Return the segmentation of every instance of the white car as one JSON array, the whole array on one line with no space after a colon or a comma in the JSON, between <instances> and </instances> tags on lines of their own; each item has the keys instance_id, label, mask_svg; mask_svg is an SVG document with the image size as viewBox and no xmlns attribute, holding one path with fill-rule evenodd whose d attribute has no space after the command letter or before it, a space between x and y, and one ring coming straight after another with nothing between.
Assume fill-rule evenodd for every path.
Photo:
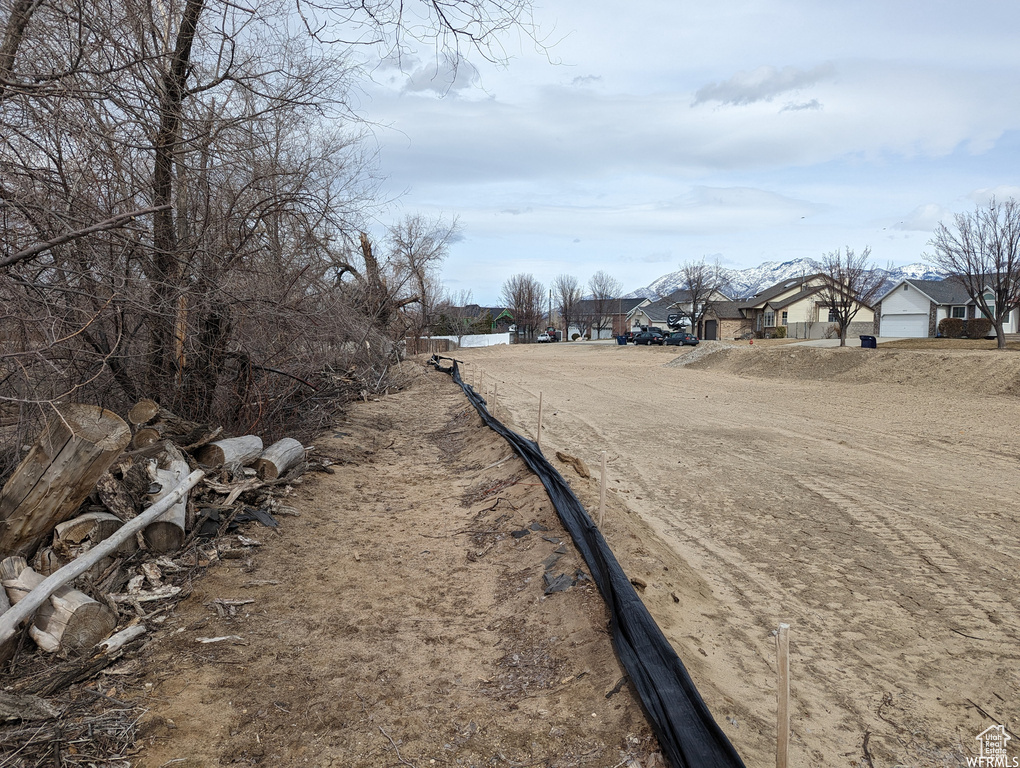
<instances>
[{"instance_id":1,"label":"white car","mask_svg":"<svg viewBox=\"0 0 1020 768\"><path fill-rule=\"evenodd\" d=\"M540 343L547 342L551 342L552 338L550 334L546 332L538 334L536 341Z\"/></svg>"}]
</instances>

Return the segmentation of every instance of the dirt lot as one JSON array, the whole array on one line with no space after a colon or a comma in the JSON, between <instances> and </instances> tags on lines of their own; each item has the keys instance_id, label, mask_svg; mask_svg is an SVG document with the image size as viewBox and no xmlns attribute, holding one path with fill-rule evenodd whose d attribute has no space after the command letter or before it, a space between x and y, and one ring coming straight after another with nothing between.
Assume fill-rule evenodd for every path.
<instances>
[{"instance_id":1,"label":"dirt lot","mask_svg":"<svg viewBox=\"0 0 1020 768\"><path fill-rule=\"evenodd\" d=\"M594 465L603 450L608 452L610 487L711 586L709 602L660 610L662 585L650 582L645 598L695 677L712 710L750 766L773 763L775 654L771 632L781 620L792 624L794 722L793 765L955 766L977 751L976 735L997 721L1013 726L1020 718L1018 490L1020 359L1014 352L900 351L810 348L759 344L685 350L594 344L562 344L459 351L485 389L498 388L498 403L525 432L534 429L539 391L544 401L543 449L574 453Z\"/></svg>"},{"instance_id":2,"label":"dirt lot","mask_svg":"<svg viewBox=\"0 0 1020 768\"><path fill-rule=\"evenodd\" d=\"M775 658L773 631L781 620L792 624L793 766L958 766L977 750L976 735L997 721L1013 727L1020 717L1018 490L1020 357L1012 352L819 349L757 343L682 350L594 344L539 345L459 351L483 392L499 385L495 414L525 434L534 433L539 391L544 401L543 450L579 456L596 475L602 450L608 453L610 495L604 533L652 613L687 665L709 706L749 766L774 766ZM507 766L655 768L658 748L612 652L601 598L583 577L569 591L544 595L544 576L585 571L537 481L480 420L447 376L407 366L418 374L410 389L356 407L348 420L316 444L339 463L333 475L306 475L282 499L300 511L275 530L247 529L262 545L251 560L223 559L188 585L191 595L154 630L145 648L68 696L106 702L128 720L144 711L133 747L118 761L90 761L88 740L62 746L69 765L145 766ZM590 510L597 507L598 484L567 462L554 461ZM0 766L47 765L11 754L0 754Z\"/></svg>"},{"instance_id":3,"label":"dirt lot","mask_svg":"<svg viewBox=\"0 0 1020 768\"><path fill-rule=\"evenodd\" d=\"M542 487L501 439L487 429L448 376L421 368L418 380L408 391L356 406L349 420L316 445L339 461L334 475L306 476L287 499L301 514L283 519L278 533L253 529L263 544L253 561L223 560L193 584L193 591L131 669L145 669L144 676L104 676L98 689L147 708L132 764L146 767L236 765L365 767L405 766L661 766L657 744L613 654L603 604L591 581L545 596L543 575L575 574L584 567L561 527ZM630 548L652 558L678 595L694 604L708 588L660 543L645 547L639 520L619 528ZM598 495L570 468L583 494ZM215 600L254 602L224 610Z\"/></svg>"}]
</instances>

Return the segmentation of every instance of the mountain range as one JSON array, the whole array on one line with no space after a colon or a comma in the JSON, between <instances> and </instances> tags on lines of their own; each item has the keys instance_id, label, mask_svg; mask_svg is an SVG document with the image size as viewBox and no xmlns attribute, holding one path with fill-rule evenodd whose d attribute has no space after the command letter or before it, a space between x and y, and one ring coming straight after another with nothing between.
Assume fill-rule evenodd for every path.
<instances>
[{"instance_id":1,"label":"mountain range","mask_svg":"<svg viewBox=\"0 0 1020 768\"><path fill-rule=\"evenodd\" d=\"M729 289L723 291L734 298L752 296L762 290L782 281L813 274L822 271L821 264L813 259L804 258L785 262L766 262L756 267L741 270L723 269ZM682 271L675 271L662 276L648 285L625 294L623 298L646 297L655 300L669 295L683 286ZM905 278L929 280L942 280L946 275L925 264L915 263L906 266L875 270L885 274L887 287L891 287L896 281Z\"/></svg>"}]
</instances>

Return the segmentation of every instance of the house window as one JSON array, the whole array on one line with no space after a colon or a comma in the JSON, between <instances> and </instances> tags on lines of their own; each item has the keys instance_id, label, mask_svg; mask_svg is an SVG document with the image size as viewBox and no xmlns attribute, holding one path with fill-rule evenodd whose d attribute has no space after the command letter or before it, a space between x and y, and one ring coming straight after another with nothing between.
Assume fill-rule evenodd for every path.
<instances>
[{"instance_id":1,"label":"house window","mask_svg":"<svg viewBox=\"0 0 1020 768\"><path fill-rule=\"evenodd\" d=\"M955 306L951 308L951 318L966 319L966 306Z\"/></svg>"},{"instance_id":2,"label":"house window","mask_svg":"<svg viewBox=\"0 0 1020 768\"><path fill-rule=\"evenodd\" d=\"M781 314L781 325L785 326L788 325L788 312L784 310Z\"/></svg>"},{"instance_id":3,"label":"house window","mask_svg":"<svg viewBox=\"0 0 1020 768\"><path fill-rule=\"evenodd\" d=\"M828 311L828 316L827 323L839 323L839 318L837 314L834 309L830 308Z\"/></svg>"},{"instance_id":4,"label":"house window","mask_svg":"<svg viewBox=\"0 0 1020 768\"><path fill-rule=\"evenodd\" d=\"M775 321L775 315L774 311L770 310L766 310L764 316L764 321L765 327L774 327Z\"/></svg>"}]
</instances>

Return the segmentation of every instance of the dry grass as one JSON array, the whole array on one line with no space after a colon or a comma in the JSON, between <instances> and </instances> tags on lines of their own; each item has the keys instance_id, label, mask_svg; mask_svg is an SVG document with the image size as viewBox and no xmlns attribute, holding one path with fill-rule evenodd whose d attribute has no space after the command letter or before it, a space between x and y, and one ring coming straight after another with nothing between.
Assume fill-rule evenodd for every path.
<instances>
[{"instance_id":1,"label":"dry grass","mask_svg":"<svg viewBox=\"0 0 1020 768\"><path fill-rule=\"evenodd\" d=\"M958 350L963 351L986 350L995 350L997 346L995 339L961 339L939 338L917 338L915 339L902 339L881 343L881 349L922 350ZM1010 336L1007 340L1007 350L1020 351L1020 337Z\"/></svg>"}]
</instances>

